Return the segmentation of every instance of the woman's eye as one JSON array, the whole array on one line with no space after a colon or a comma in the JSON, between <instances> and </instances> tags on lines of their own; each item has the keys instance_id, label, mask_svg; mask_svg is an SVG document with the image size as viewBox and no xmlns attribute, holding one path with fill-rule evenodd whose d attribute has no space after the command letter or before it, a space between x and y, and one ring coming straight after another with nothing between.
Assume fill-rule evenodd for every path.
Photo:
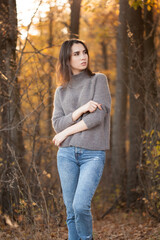
<instances>
[{"instance_id":1,"label":"woman's eye","mask_svg":"<svg viewBox=\"0 0 160 240\"><path fill-rule=\"evenodd\" d=\"M76 52L72 54L74 55L72 56L78 56L82 53L78 52ZM85 49L82 54L86 55L87 53L87 51Z\"/></svg>"}]
</instances>

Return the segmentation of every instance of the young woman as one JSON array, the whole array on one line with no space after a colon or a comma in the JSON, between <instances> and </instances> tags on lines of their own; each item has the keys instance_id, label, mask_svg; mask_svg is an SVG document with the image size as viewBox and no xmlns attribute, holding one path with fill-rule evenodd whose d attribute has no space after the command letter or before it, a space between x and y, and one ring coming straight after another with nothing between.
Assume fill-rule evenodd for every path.
<instances>
[{"instance_id":1,"label":"young woman","mask_svg":"<svg viewBox=\"0 0 160 240\"><path fill-rule=\"evenodd\" d=\"M57 163L62 189L64 202L66 207L67 213L68 239L71 240L89 240L93 239L92 228L91 201L99 182L103 171L105 160L105 150L109 149L110 129L110 114L111 98L106 76L100 73L93 74L89 68L89 57L88 50L84 42L80 40L72 39L64 42L61 47L58 66L58 78L61 84L56 90L54 100L54 108L52 122L56 134L52 142L59 147L57 155Z\"/></svg>"}]
</instances>

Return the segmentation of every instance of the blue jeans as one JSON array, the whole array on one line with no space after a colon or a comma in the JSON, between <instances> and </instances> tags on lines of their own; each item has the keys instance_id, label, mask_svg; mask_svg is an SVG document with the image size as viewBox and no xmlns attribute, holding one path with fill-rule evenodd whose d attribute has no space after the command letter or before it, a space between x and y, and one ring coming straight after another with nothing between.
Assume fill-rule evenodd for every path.
<instances>
[{"instance_id":1,"label":"blue jeans","mask_svg":"<svg viewBox=\"0 0 160 240\"><path fill-rule=\"evenodd\" d=\"M61 184L63 195L63 197L67 212L68 239L69 240L88 240L92 239L92 224L91 205L91 201L100 180L103 171L105 160L105 151L95 151L77 147L65 147L63 148L59 148L57 155L57 163Z\"/></svg>"}]
</instances>

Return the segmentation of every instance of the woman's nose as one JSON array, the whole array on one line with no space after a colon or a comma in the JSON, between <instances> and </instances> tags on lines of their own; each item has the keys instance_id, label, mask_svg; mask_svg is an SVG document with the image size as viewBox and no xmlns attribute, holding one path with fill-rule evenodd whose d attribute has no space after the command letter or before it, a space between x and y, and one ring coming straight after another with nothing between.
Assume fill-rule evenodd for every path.
<instances>
[{"instance_id":1,"label":"woman's nose","mask_svg":"<svg viewBox=\"0 0 160 240\"><path fill-rule=\"evenodd\" d=\"M86 54L82 53L81 55L81 59L85 59L86 58Z\"/></svg>"}]
</instances>

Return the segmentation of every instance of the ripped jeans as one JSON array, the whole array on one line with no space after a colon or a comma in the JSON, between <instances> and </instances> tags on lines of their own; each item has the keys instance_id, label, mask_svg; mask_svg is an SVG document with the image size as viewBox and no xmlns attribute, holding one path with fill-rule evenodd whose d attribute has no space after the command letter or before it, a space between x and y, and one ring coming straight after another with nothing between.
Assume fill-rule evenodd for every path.
<instances>
[{"instance_id":1,"label":"ripped jeans","mask_svg":"<svg viewBox=\"0 0 160 240\"><path fill-rule=\"evenodd\" d=\"M91 205L91 201L101 178L104 166L106 154L105 151L89 150L83 148L75 147L60 147L57 154L57 163L61 184L63 195L64 202L66 207L67 215L68 240L92 240L92 224Z\"/></svg>"}]
</instances>

